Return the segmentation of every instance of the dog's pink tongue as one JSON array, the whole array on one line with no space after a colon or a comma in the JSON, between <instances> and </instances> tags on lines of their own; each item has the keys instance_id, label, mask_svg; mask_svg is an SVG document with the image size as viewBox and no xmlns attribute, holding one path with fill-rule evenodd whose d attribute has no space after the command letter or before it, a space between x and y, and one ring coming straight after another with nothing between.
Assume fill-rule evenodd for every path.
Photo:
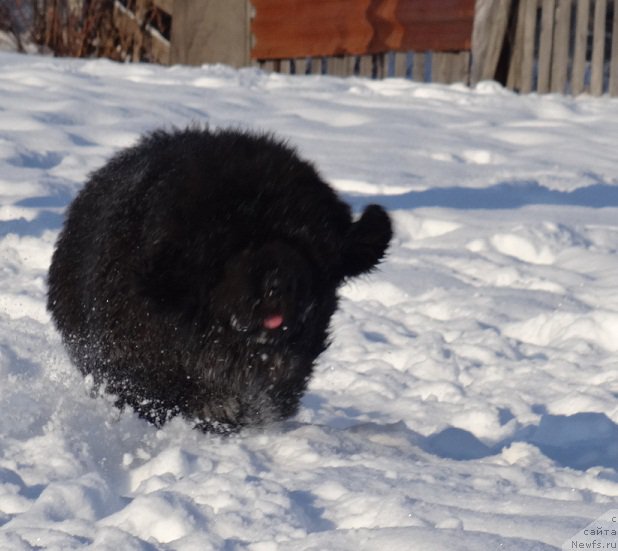
<instances>
[{"instance_id":1,"label":"dog's pink tongue","mask_svg":"<svg viewBox=\"0 0 618 551\"><path fill-rule=\"evenodd\" d=\"M283 323L283 316L280 314L274 314L268 316L264 319L263 324L265 328L270 330L279 328Z\"/></svg>"}]
</instances>

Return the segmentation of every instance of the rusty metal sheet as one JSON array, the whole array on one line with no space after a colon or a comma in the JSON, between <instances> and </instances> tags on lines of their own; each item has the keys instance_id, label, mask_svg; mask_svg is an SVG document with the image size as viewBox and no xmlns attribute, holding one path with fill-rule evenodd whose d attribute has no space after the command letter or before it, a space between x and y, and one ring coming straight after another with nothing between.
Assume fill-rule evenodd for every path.
<instances>
[{"instance_id":1,"label":"rusty metal sheet","mask_svg":"<svg viewBox=\"0 0 618 551\"><path fill-rule=\"evenodd\" d=\"M287 58L369 54L390 51L457 51L470 49L474 12L474 0L252 0L256 12L252 22L252 30L255 42L252 54L253 59L283 59Z\"/></svg>"},{"instance_id":2,"label":"rusty metal sheet","mask_svg":"<svg viewBox=\"0 0 618 551\"><path fill-rule=\"evenodd\" d=\"M251 25L255 43L252 53L253 59L270 59L332 55L354 54L363 52L368 46L373 36L374 31L367 17L370 0L252 0L256 11Z\"/></svg>"}]
</instances>

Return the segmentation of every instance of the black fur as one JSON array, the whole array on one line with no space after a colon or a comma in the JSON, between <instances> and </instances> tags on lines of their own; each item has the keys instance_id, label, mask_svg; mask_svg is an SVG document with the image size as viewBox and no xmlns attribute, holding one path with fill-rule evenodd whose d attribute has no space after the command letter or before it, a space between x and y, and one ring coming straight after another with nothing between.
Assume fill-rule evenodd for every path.
<instances>
[{"instance_id":1,"label":"black fur","mask_svg":"<svg viewBox=\"0 0 618 551\"><path fill-rule=\"evenodd\" d=\"M312 371L314 361L327 345L329 321L337 305L336 289L347 278L370 271L382 258L392 235L389 217L381 207L371 204L355 223L349 209L321 179L311 164L299 159L294 150L270 137L228 130L215 132L195 128L181 131L153 133L117 155L92 175L70 207L51 262L47 305L76 366L117 397L118 406L129 404L142 416L159 425L176 413L196 421L203 430L224 430L281 419L294 414Z\"/></svg>"}]
</instances>

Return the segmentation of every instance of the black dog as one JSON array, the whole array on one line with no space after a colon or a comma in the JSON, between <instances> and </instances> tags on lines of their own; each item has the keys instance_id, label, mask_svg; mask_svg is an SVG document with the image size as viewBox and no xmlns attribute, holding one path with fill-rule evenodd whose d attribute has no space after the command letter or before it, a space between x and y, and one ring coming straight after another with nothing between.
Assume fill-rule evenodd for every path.
<instances>
[{"instance_id":1,"label":"black dog","mask_svg":"<svg viewBox=\"0 0 618 551\"><path fill-rule=\"evenodd\" d=\"M143 417L158 425L177 413L195 421L201 429L220 431L281 419L294 414L312 372L314 360L327 346L329 321L337 305L337 289L346 278L368 272L382 259L392 235L390 219L381 206L369 205L357 221L310 164L298 158L294 151L271 137L228 130L214 132L195 128L172 132L157 131L114 157L93 175L71 205L56 247L49 273L48 307L76 366L117 397L118 406L130 405Z\"/></svg>"}]
</instances>

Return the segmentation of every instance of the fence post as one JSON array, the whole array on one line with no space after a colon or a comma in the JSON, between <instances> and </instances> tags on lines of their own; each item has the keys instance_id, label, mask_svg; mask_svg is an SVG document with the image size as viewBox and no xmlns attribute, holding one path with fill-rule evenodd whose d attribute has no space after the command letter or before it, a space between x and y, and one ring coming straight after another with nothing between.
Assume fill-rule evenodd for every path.
<instances>
[{"instance_id":1,"label":"fence post","mask_svg":"<svg viewBox=\"0 0 618 551\"><path fill-rule=\"evenodd\" d=\"M577 4L576 19L575 44L571 82L571 94L578 95L584 91L585 80L586 54L589 25L590 0L578 0Z\"/></svg>"},{"instance_id":2,"label":"fence post","mask_svg":"<svg viewBox=\"0 0 618 551\"><path fill-rule=\"evenodd\" d=\"M472 64L470 81L472 86L482 80L490 80L495 78L499 60L504 44L512 0L476 0L472 42Z\"/></svg>"},{"instance_id":3,"label":"fence post","mask_svg":"<svg viewBox=\"0 0 618 551\"><path fill-rule=\"evenodd\" d=\"M555 93L565 93L565 89L567 80L567 73L569 57L569 43L572 0L559 0L556 12L555 21L555 28L553 48L553 56L551 74L551 91Z\"/></svg>"},{"instance_id":4,"label":"fence post","mask_svg":"<svg viewBox=\"0 0 618 551\"><path fill-rule=\"evenodd\" d=\"M516 12L515 19L509 22L513 27L511 34L513 43L510 54L509 66L506 83L508 88L521 92L523 71L522 69L524 56L525 24L525 17L527 4L526 0L516 0Z\"/></svg>"},{"instance_id":5,"label":"fence post","mask_svg":"<svg viewBox=\"0 0 618 551\"><path fill-rule=\"evenodd\" d=\"M538 4L537 0L525 0L525 6L523 22L524 26L523 37L523 46L520 82L520 89L521 93L531 93L533 86L534 52L535 46L536 26L537 8Z\"/></svg>"},{"instance_id":6,"label":"fence post","mask_svg":"<svg viewBox=\"0 0 618 551\"><path fill-rule=\"evenodd\" d=\"M542 14L538 69L538 80L537 91L541 94L549 92L550 84L553 40L554 28L555 0L546 0L542 2Z\"/></svg>"},{"instance_id":7,"label":"fence post","mask_svg":"<svg viewBox=\"0 0 618 551\"><path fill-rule=\"evenodd\" d=\"M604 68L605 27L607 4L607 0L596 0L595 4L593 38L593 48L591 66L591 82L590 91L592 95L599 96L603 94Z\"/></svg>"},{"instance_id":8,"label":"fence post","mask_svg":"<svg viewBox=\"0 0 618 551\"><path fill-rule=\"evenodd\" d=\"M613 21L612 28L612 42L610 60L610 71L609 94L611 96L618 96L618 2L614 1Z\"/></svg>"},{"instance_id":9,"label":"fence post","mask_svg":"<svg viewBox=\"0 0 618 551\"><path fill-rule=\"evenodd\" d=\"M427 52L413 52L412 80L419 82L426 82L425 73L426 67L426 63L428 63L428 57Z\"/></svg>"}]
</instances>

